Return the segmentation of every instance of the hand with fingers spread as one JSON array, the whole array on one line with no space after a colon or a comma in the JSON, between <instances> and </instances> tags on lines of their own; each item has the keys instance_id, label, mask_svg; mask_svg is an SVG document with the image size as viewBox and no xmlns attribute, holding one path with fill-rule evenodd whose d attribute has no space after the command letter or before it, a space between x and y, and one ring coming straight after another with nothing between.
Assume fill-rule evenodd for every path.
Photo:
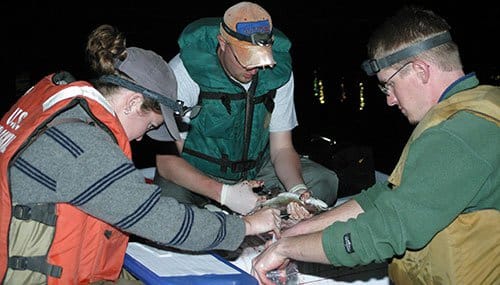
<instances>
[{"instance_id":1,"label":"hand with fingers spread","mask_svg":"<svg viewBox=\"0 0 500 285\"><path fill-rule=\"evenodd\" d=\"M287 206L287 214L288 212L290 218L296 221L301 221L301 220L309 218L313 216L313 214L308 211L303 205L297 202L290 202Z\"/></svg>"}]
</instances>

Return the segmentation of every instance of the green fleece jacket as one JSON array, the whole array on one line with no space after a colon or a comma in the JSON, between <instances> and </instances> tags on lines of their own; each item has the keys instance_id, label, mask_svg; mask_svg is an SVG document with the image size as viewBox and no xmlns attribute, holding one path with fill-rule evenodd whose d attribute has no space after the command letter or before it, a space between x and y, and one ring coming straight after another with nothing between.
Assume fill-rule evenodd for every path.
<instances>
[{"instance_id":1,"label":"green fleece jacket","mask_svg":"<svg viewBox=\"0 0 500 285\"><path fill-rule=\"evenodd\" d=\"M406 249L418 249L426 245L434 235L444 228L460 214L483 209L500 209L500 129L495 123L464 111L439 124L426 130L414 141L409 150L402 178L403 182L395 192L387 185L378 183L354 197L363 209L364 213L346 222L337 222L325 229L322 240L325 253L332 264L338 266L351 266L385 261L393 256L403 254ZM464 77L448 88L441 99L445 100L458 92L477 85L477 78L472 74Z\"/></svg>"}]
</instances>

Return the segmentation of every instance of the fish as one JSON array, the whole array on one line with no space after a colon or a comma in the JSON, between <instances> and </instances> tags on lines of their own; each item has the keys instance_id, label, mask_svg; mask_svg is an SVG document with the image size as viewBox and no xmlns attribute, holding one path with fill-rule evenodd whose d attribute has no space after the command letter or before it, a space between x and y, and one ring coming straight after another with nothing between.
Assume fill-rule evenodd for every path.
<instances>
[{"instance_id":1,"label":"fish","mask_svg":"<svg viewBox=\"0 0 500 285\"><path fill-rule=\"evenodd\" d=\"M320 213L328 209L328 205L323 201L317 198L311 197L304 201L300 199L300 195L295 193L285 192L281 192L275 196L259 202L257 208L259 209L265 207L275 208L280 210L282 218L287 219L288 217L287 208L288 204L293 202L297 203L306 209L310 214L315 215Z\"/></svg>"}]
</instances>

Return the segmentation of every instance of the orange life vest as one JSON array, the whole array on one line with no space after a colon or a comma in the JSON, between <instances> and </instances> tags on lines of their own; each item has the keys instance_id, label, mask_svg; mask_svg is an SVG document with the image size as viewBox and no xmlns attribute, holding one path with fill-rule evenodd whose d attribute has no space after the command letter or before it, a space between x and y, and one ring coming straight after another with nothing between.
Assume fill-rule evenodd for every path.
<instances>
[{"instance_id":1,"label":"orange life vest","mask_svg":"<svg viewBox=\"0 0 500 285\"><path fill-rule=\"evenodd\" d=\"M45 219L30 218L20 223L43 223L42 227L51 227L53 235L49 239L49 246L45 249L46 255L38 256L30 256L29 249L16 249L16 252L24 252L23 256L12 256L13 248L22 246L9 243L14 220L19 223L16 213L25 212L35 213L37 209L30 209L31 205L12 205L11 192L16 189L9 189L9 167L17 155L22 152L37 135L41 131L60 113L70 107L79 104L92 113L95 118L95 123L112 135L127 157L131 158L131 148L123 127L102 95L87 82L79 81L59 85L55 83L56 73L45 77L33 87L5 114L0 122L0 282L31 283L35 280L50 284L85 284L99 280L116 280L119 276L122 267L129 235L116 228L83 212L76 207L65 203L35 205L53 209L53 218ZM9 273L23 275L20 279L16 277L6 280ZM46 210L38 211L46 214L51 211ZM30 235L36 235L31 231Z\"/></svg>"}]
</instances>

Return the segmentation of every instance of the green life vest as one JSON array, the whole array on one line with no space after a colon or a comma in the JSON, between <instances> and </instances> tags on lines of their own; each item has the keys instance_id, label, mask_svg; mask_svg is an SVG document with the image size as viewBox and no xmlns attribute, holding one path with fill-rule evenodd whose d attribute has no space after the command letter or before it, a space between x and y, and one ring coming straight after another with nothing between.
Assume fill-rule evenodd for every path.
<instances>
[{"instance_id":1,"label":"green life vest","mask_svg":"<svg viewBox=\"0 0 500 285\"><path fill-rule=\"evenodd\" d=\"M273 46L273 55L277 64L272 68L261 69L254 78L248 92L242 86L227 75L220 63L217 53L218 44L217 37L221 20L220 18L205 18L196 21L187 26L182 33L178 41L180 48L180 56L191 77L200 87L198 103L201 107L200 113L190 121L190 129L185 141L182 155L187 161L198 169L209 175L227 180L236 181L255 178L263 164L269 160L269 124L274 106L274 97L277 89L287 83L291 76L292 69L289 51L291 44L284 34L277 29L273 30L275 40Z\"/></svg>"}]
</instances>

